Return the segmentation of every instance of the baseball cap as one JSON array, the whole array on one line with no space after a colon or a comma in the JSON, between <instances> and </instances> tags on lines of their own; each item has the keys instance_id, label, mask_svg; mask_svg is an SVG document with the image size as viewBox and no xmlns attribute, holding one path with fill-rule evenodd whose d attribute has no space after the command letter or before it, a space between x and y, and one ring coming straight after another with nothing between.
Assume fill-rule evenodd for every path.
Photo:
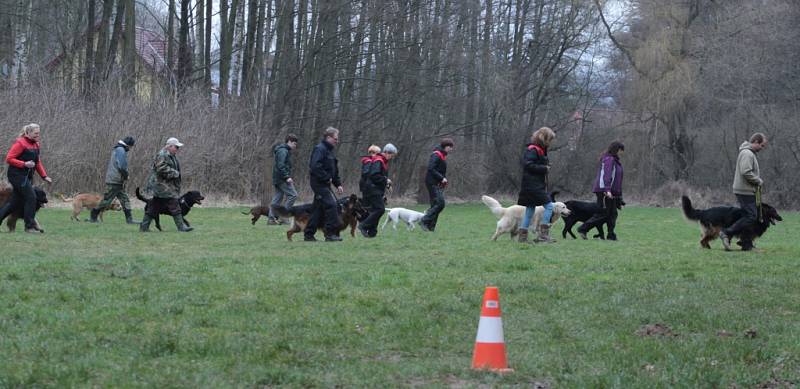
<instances>
[{"instance_id":1,"label":"baseball cap","mask_svg":"<svg viewBox=\"0 0 800 389\"><path fill-rule=\"evenodd\" d=\"M178 138L172 137L166 141L166 145L172 145L180 148L184 146L184 144L178 141L180 140L176 139Z\"/></svg>"}]
</instances>

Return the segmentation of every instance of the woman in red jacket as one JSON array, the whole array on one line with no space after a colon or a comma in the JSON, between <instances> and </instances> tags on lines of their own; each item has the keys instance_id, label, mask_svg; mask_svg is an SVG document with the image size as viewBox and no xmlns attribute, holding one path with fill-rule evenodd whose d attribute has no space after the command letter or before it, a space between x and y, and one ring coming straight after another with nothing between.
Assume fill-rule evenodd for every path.
<instances>
[{"instance_id":1,"label":"woman in red jacket","mask_svg":"<svg viewBox=\"0 0 800 389\"><path fill-rule=\"evenodd\" d=\"M40 135L40 128L38 124L33 123L24 126L20 135L7 153L6 160L8 164L7 178L13 188L12 198L0 210L0 222L14 210L23 205L24 209L25 232L40 232L34 219L35 212L36 198L32 183L34 169L47 183L52 183L52 179L48 177L43 165L40 160L40 149L39 145Z\"/></svg>"}]
</instances>

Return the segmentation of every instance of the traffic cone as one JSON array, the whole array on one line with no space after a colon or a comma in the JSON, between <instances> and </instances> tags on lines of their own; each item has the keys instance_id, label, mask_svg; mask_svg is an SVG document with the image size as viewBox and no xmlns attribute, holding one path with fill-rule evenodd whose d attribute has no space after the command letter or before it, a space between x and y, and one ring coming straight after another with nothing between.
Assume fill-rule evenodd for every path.
<instances>
[{"instance_id":1,"label":"traffic cone","mask_svg":"<svg viewBox=\"0 0 800 389\"><path fill-rule=\"evenodd\" d=\"M513 369L508 369L502 326L501 311L499 301L499 293L497 287L486 287L481 310L481 314L479 324L473 356L472 369L487 369L491 371L502 373L513 372Z\"/></svg>"}]
</instances>

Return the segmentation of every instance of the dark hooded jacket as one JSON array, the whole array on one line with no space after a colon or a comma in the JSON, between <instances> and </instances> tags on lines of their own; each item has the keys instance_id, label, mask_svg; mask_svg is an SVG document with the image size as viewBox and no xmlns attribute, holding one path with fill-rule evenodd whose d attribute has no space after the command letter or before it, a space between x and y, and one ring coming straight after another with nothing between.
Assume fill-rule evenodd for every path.
<instances>
[{"instance_id":1,"label":"dark hooded jacket","mask_svg":"<svg viewBox=\"0 0 800 389\"><path fill-rule=\"evenodd\" d=\"M112 154L107 167L105 181L107 184L120 185L124 184L129 177L127 153L129 148L121 143L117 143L112 150Z\"/></svg>"},{"instance_id":2,"label":"dark hooded jacket","mask_svg":"<svg viewBox=\"0 0 800 389\"><path fill-rule=\"evenodd\" d=\"M522 164L522 180L521 187L518 199L518 204L524 206L538 206L550 202L550 198L547 191L548 181L547 177L549 161L546 148L532 143L527 145Z\"/></svg>"},{"instance_id":3,"label":"dark hooded jacket","mask_svg":"<svg viewBox=\"0 0 800 389\"><path fill-rule=\"evenodd\" d=\"M273 149L274 156L273 175L273 183L277 185L278 184L284 182L291 177L292 171L291 148L285 143L276 145Z\"/></svg>"},{"instance_id":4,"label":"dark hooded jacket","mask_svg":"<svg viewBox=\"0 0 800 389\"><path fill-rule=\"evenodd\" d=\"M324 140L317 144L313 149L309 164L310 178L310 183L313 188L318 188L329 187L331 183L336 187L341 186L341 180L339 176L338 163L334 150L334 146Z\"/></svg>"}]
</instances>

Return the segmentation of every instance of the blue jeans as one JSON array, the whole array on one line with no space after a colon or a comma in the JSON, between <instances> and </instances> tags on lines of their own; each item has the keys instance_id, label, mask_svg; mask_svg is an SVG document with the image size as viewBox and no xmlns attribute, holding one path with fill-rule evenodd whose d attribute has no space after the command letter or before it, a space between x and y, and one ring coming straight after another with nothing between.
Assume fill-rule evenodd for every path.
<instances>
[{"instance_id":1,"label":"blue jeans","mask_svg":"<svg viewBox=\"0 0 800 389\"><path fill-rule=\"evenodd\" d=\"M540 224L543 225L549 225L552 217L554 206L554 202L549 202L543 205L544 211ZM533 216L535 211L535 207L527 206L523 219L519 227L526 230L529 228L531 220Z\"/></svg>"},{"instance_id":2,"label":"blue jeans","mask_svg":"<svg viewBox=\"0 0 800 389\"><path fill-rule=\"evenodd\" d=\"M276 218L272 211L272 207L280 205L283 201L284 197L286 198L286 208L291 208L296 200L298 196L297 192L294 187L295 186L284 181L274 185L275 194L272 199L268 217L271 219L275 219Z\"/></svg>"}]
</instances>

